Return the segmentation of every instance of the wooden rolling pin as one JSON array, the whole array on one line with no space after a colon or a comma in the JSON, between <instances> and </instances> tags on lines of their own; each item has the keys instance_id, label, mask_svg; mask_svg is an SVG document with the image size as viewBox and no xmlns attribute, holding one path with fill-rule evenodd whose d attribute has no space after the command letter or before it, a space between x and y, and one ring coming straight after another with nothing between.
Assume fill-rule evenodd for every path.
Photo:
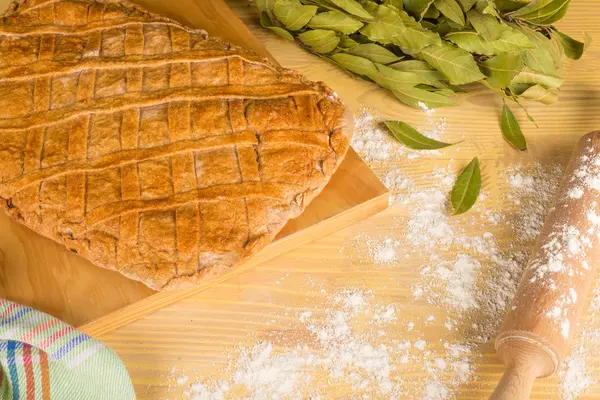
<instances>
[{"instance_id":1,"label":"wooden rolling pin","mask_svg":"<svg viewBox=\"0 0 600 400\"><path fill-rule=\"evenodd\" d=\"M564 175L553 206L548 214L531 258L518 286L512 305L501 326L495 344L498 356L508 368L491 396L490 400L522 400L529 399L534 380L551 375L556 371L561 360L568 355L570 340L575 330L580 314L586 303L587 296L596 278L596 269L600 257L600 131L595 131L581 138Z\"/></svg>"}]
</instances>

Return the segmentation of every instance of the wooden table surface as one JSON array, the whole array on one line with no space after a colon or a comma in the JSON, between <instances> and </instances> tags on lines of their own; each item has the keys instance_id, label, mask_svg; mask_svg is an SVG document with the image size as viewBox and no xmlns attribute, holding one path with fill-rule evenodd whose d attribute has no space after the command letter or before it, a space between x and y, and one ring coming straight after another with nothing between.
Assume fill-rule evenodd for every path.
<instances>
[{"instance_id":1,"label":"wooden table surface","mask_svg":"<svg viewBox=\"0 0 600 400\"><path fill-rule=\"evenodd\" d=\"M309 281L316 282L330 292L340 288L357 287L372 289L380 300L410 307L401 307L401 320L418 320L432 314L437 319L417 335L431 342L461 340L460 333L447 331L442 325L446 312L442 307L412 300L411 287L419 278L418 260L410 259L395 268L378 269L363 262L357 267L352 267L354 254L349 249L343 258L338 250L358 234L402 234L403 225L390 222L406 216L409 211L404 208L394 207L372 218L290 252L183 301L99 337L114 349L126 364L140 399L180 398L179 388L173 386L173 371L194 378L204 376L218 377L230 351L241 343L249 346L291 321L284 312L307 308L322 312L324 296ZM482 88L474 87L470 96L461 98L459 107L441 109L435 113L436 118L446 117L447 131L444 137L447 141L465 140L458 150L450 148L430 158L404 159L375 169L380 174L392 167L398 168L416 182L425 184L433 169L450 165L457 170L475 155L481 159L484 188L488 195L488 206L513 216L516 212L500 189L500 172L515 164L530 165L535 161L566 164L578 138L589 131L600 128L600 11L596 0L572 1L567 17L558 25L566 33L580 38L584 29L595 40L579 62L569 62L559 102L551 106L528 104L529 110L539 125L538 129L526 121L521 110L513 108L529 140L529 152L519 154L502 140L497 121L502 100ZM258 26L253 9L247 7L247 0L227 0L282 66L299 70L311 79L326 81L355 112L363 105L368 105L389 116L418 125L426 120L424 113L401 105L385 92L368 83L354 80L334 67L306 53ZM458 399L487 398L504 369L496 358L491 341L476 351L482 354L476 362L475 381L459 388L455 394ZM559 399L556 376L536 382L533 399ZM582 398L600 398L600 383L593 384ZM388 335L396 335L399 340L407 336L406 328L390 327ZM600 376L600 353L591 362L594 376ZM459 219L462 226L469 229L473 219L468 215ZM501 227L491 227L484 228L500 235ZM502 245L509 242L510 237L497 237ZM595 324L588 316L585 324Z\"/></svg>"}]
</instances>

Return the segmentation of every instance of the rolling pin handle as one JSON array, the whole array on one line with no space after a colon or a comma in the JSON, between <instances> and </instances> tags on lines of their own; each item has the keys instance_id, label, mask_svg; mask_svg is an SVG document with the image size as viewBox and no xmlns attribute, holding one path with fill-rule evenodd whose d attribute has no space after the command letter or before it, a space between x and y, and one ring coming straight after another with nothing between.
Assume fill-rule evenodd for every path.
<instances>
[{"instance_id":1,"label":"rolling pin handle","mask_svg":"<svg viewBox=\"0 0 600 400\"><path fill-rule=\"evenodd\" d=\"M514 366L507 369L489 399L492 400L529 400L532 387L537 375L532 368L519 368Z\"/></svg>"}]
</instances>

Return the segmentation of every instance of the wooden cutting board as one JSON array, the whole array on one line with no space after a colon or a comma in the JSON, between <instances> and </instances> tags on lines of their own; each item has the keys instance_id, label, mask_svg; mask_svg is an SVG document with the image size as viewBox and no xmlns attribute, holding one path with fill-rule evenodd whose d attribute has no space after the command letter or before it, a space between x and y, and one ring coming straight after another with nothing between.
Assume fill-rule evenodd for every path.
<instances>
[{"instance_id":1,"label":"wooden cutting board","mask_svg":"<svg viewBox=\"0 0 600 400\"><path fill-rule=\"evenodd\" d=\"M192 289L175 292L155 292L140 283L129 279L117 273L99 268L55 243L10 220L4 213L0 212L0 296L44 311L95 334L105 332L208 288L216 283L254 267L264 261L365 218L387 207L388 201L387 190L356 154L352 149L326 188L310 205L300 217L289 222L273 243L265 248L251 260L221 277ZM166 15L187 25L205 29L212 35L219 36L231 42L248 48L274 61L263 46L222 0L179 0L175 1L139 0L135 2L153 11ZM10 0L0 0L0 9L5 9Z\"/></svg>"}]
</instances>

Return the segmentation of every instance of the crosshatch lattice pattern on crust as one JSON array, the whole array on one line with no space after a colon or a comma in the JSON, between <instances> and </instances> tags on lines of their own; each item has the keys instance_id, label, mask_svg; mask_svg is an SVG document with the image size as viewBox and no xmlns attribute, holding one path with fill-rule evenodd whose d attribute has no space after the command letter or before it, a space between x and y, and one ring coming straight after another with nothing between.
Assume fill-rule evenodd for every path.
<instances>
[{"instance_id":1,"label":"crosshatch lattice pattern on crust","mask_svg":"<svg viewBox=\"0 0 600 400\"><path fill-rule=\"evenodd\" d=\"M348 150L348 139L343 131L344 107L324 85L307 81L294 72L284 70L252 53L122 1L64 0L20 0L12 4L0 24L0 201L10 216L105 268L116 270L155 289L183 287L223 272L269 243L290 218L295 218L324 187Z\"/></svg>"}]
</instances>

